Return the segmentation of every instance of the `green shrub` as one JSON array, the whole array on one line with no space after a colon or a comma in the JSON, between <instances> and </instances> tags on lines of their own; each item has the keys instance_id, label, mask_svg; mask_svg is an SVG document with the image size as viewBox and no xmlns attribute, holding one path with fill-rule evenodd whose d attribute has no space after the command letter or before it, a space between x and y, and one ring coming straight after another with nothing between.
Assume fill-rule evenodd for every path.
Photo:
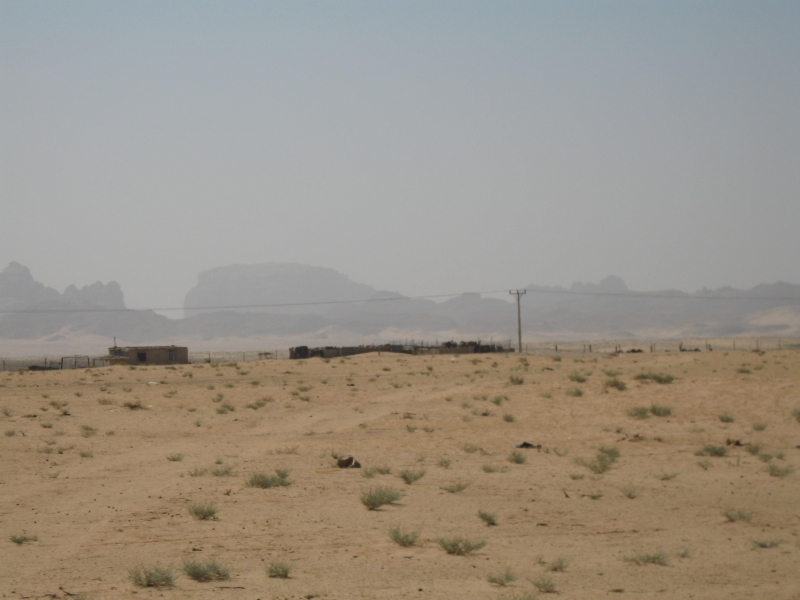
<instances>
[{"instance_id":1,"label":"green shrub","mask_svg":"<svg viewBox=\"0 0 800 600\"><path fill-rule=\"evenodd\" d=\"M555 581L548 577L544 577L532 582L533 584L537 589L537 590L543 593L557 593Z\"/></svg>"},{"instance_id":2,"label":"green shrub","mask_svg":"<svg viewBox=\"0 0 800 600\"><path fill-rule=\"evenodd\" d=\"M663 566L668 566L668 555L662 551L653 553L640 553L630 557L624 557L624 561L640 565L647 564L653 564Z\"/></svg>"},{"instance_id":3,"label":"green shrub","mask_svg":"<svg viewBox=\"0 0 800 600\"><path fill-rule=\"evenodd\" d=\"M384 505L391 504L400 500L402 494L394 488L380 487L370 488L369 490L362 492L361 501L369 510L375 510Z\"/></svg>"},{"instance_id":4,"label":"green shrub","mask_svg":"<svg viewBox=\"0 0 800 600\"><path fill-rule=\"evenodd\" d=\"M727 413L723 414L719 416L719 421L726 423L733 423L735 420L733 416Z\"/></svg>"},{"instance_id":5,"label":"green shrub","mask_svg":"<svg viewBox=\"0 0 800 600\"><path fill-rule=\"evenodd\" d=\"M167 455L167 459L168 461L177 462L182 461L183 457L183 455L179 453L177 453L173 454Z\"/></svg>"},{"instance_id":6,"label":"green shrub","mask_svg":"<svg viewBox=\"0 0 800 600\"><path fill-rule=\"evenodd\" d=\"M477 514L481 520L485 522L487 526L495 526L498 524L496 514L487 512L483 510L479 510Z\"/></svg>"},{"instance_id":7,"label":"green shrub","mask_svg":"<svg viewBox=\"0 0 800 600\"><path fill-rule=\"evenodd\" d=\"M507 459L510 462L516 464L524 464L527 460L527 456L521 452L517 451L512 451Z\"/></svg>"},{"instance_id":8,"label":"green shrub","mask_svg":"<svg viewBox=\"0 0 800 600\"><path fill-rule=\"evenodd\" d=\"M628 413L629 417L640 419L644 419L649 417L650 411L647 407L638 407L631 409Z\"/></svg>"},{"instance_id":9,"label":"green shrub","mask_svg":"<svg viewBox=\"0 0 800 600\"><path fill-rule=\"evenodd\" d=\"M174 573L171 568L156 566L152 567L138 566L129 570L129 578L133 584L142 587L172 587L174 584Z\"/></svg>"},{"instance_id":10,"label":"green shrub","mask_svg":"<svg viewBox=\"0 0 800 600\"><path fill-rule=\"evenodd\" d=\"M394 542L403 547L409 547L415 545L419 537L421 532L420 530L410 531L406 531L399 527L394 527L389 530L389 536Z\"/></svg>"},{"instance_id":11,"label":"green shrub","mask_svg":"<svg viewBox=\"0 0 800 600\"><path fill-rule=\"evenodd\" d=\"M442 489L450 493L458 493L463 491L470 486L470 482L457 482L443 487Z\"/></svg>"},{"instance_id":12,"label":"green shrub","mask_svg":"<svg viewBox=\"0 0 800 600\"><path fill-rule=\"evenodd\" d=\"M726 456L728 451L725 446L711 445L710 444L695 453L698 456L703 456L722 457Z\"/></svg>"},{"instance_id":13,"label":"green shrub","mask_svg":"<svg viewBox=\"0 0 800 600\"><path fill-rule=\"evenodd\" d=\"M596 474L601 474L607 472L619 457L620 453L615 447L601 447L594 460L588 461L581 459L576 459L576 463L589 469Z\"/></svg>"},{"instance_id":14,"label":"green shrub","mask_svg":"<svg viewBox=\"0 0 800 600\"><path fill-rule=\"evenodd\" d=\"M212 502L196 502L198 503L193 503L188 506L188 511L191 515L200 520L207 520L211 519L216 520L216 515L218 511L216 505Z\"/></svg>"},{"instance_id":15,"label":"green shrub","mask_svg":"<svg viewBox=\"0 0 800 600\"><path fill-rule=\"evenodd\" d=\"M729 522L735 522L740 521L751 522L752 518L752 514L746 511L740 510L735 511L731 510L723 512L723 514Z\"/></svg>"},{"instance_id":16,"label":"green shrub","mask_svg":"<svg viewBox=\"0 0 800 600\"><path fill-rule=\"evenodd\" d=\"M655 416L662 417L671 416L672 412L671 408L665 406L655 405L655 404L650 407L650 412Z\"/></svg>"},{"instance_id":17,"label":"green shrub","mask_svg":"<svg viewBox=\"0 0 800 600\"><path fill-rule=\"evenodd\" d=\"M182 569L185 574L192 579L202 582L216 580L226 580L231 579L227 568L213 559L205 562L195 561L185 561Z\"/></svg>"},{"instance_id":18,"label":"green shrub","mask_svg":"<svg viewBox=\"0 0 800 600\"><path fill-rule=\"evenodd\" d=\"M520 385L524 384L524 378L520 376L516 376L512 375L509 378L509 383L512 385Z\"/></svg>"},{"instance_id":19,"label":"green shrub","mask_svg":"<svg viewBox=\"0 0 800 600\"><path fill-rule=\"evenodd\" d=\"M660 384L668 384L673 382L675 378L672 375L660 373L647 372L638 374L633 378L636 380L650 380Z\"/></svg>"},{"instance_id":20,"label":"green shrub","mask_svg":"<svg viewBox=\"0 0 800 600\"><path fill-rule=\"evenodd\" d=\"M470 540L460 537L455 537L453 538L442 538L438 540L438 543L448 554L461 556L470 554L482 548L486 545L486 542L481 540Z\"/></svg>"},{"instance_id":21,"label":"green shrub","mask_svg":"<svg viewBox=\"0 0 800 600\"><path fill-rule=\"evenodd\" d=\"M577 387L566 390L565 394L571 397L582 397L584 393L582 389L581 389Z\"/></svg>"},{"instance_id":22,"label":"green shrub","mask_svg":"<svg viewBox=\"0 0 800 600\"><path fill-rule=\"evenodd\" d=\"M569 375L569 379L574 382L577 383L584 383L588 380L587 379L584 375L579 372L576 371Z\"/></svg>"},{"instance_id":23,"label":"green shrub","mask_svg":"<svg viewBox=\"0 0 800 600\"><path fill-rule=\"evenodd\" d=\"M423 469L417 470L407 469L399 472L399 477L407 484L411 484L417 481L423 477L427 472Z\"/></svg>"},{"instance_id":24,"label":"green shrub","mask_svg":"<svg viewBox=\"0 0 800 600\"><path fill-rule=\"evenodd\" d=\"M503 420L510 423L515 421L515 417L511 414L504 414L503 416Z\"/></svg>"},{"instance_id":25,"label":"green shrub","mask_svg":"<svg viewBox=\"0 0 800 600\"><path fill-rule=\"evenodd\" d=\"M502 587L516 580L517 578L515 574L510 569L506 569L503 573L491 574L487 577L487 581L492 584Z\"/></svg>"},{"instance_id":26,"label":"green shrub","mask_svg":"<svg viewBox=\"0 0 800 600\"><path fill-rule=\"evenodd\" d=\"M623 391L627 389L626 384L621 380L616 377L611 377L613 378L607 379L604 383L604 387L617 389L619 391Z\"/></svg>"},{"instance_id":27,"label":"green shrub","mask_svg":"<svg viewBox=\"0 0 800 600\"><path fill-rule=\"evenodd\" d=\"M272 475L262 472L253 473L245 482L246 487L254 487L264 489L276 487L284 487L289 486L291 482L288 479L289 471L282 469L276 469L276 475Z\"/></svg>"},{"instance_id":28,"label":"green shrub","mask_svg":"<svg viewBox=\"0 0 800 600\"><path fill-rule=\"evenodd\" d=\"M785 467L781 467L775 464L768 464L768 471L769 475L782 478L787 476L793 472L793 467L790 465L786 465Z\"/></svg>"},{"instance_id":29,"label":"green shrub","mask_svg":"<svg viewBox=\"0 0 800 600\"><path fill-rule=\"evenodd\" d=\"M18 545L22 545L31 542L38 541L38 536L18 535L11 535L9 540Z\"/></svg>"},{"instance_id":30,"label":"green shrub","mask_svg":"<svg viewBox=\"0 0 800 600\"><path fill-rule=\"evenodd\" d=\"M286 563L278 562L272 562L267 569L267 573L270 578L278 578L285 579L289 578L292 566Z\"/></svg>"}]
</instances>

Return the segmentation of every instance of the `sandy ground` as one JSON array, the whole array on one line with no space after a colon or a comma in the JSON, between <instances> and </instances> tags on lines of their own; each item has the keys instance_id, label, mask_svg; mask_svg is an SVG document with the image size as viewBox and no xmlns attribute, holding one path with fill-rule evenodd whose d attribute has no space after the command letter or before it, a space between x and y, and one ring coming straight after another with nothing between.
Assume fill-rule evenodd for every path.
<instances>
[{"instance_id":1,"label":"sandy ground","mask_svg":"<svg viewBox=\"0 0 800 600\"><path fill-rule=\"evenodd\" d=\"M800 598L800 472L785 473L800 462L800 424L791 413L800 405L800 353L794 350L766 352L660 353L550 357L364 355L348 359L262 362L237 365L97 369L0 375L0 558L0 590L3 598L182 598L527 598L550 581L561 598ZM137 588L129 579L130 567L157 565L175 568L174 588ZM183 561L216 559L230 570L230 580L197 583L181 572ZM360 501L362 491L386 485L402 491L401 501L370 512ZM247 476L289 468L291 485L268 489L246 487ZM446 554L437 540L455 536L487 542L483 548L465 557ZM620 458L600 475L578 462L590 461L601 447L616 447ZM394 525L422 532L415 547L398 547L387 534ZM218 509L217 520L197 520L188 513L189 504L211 500ZM332 469L332 454L353 454L364 469ZM266 568L275 561L293 565L290 579L268 578ZM670 416L631 417L631 408L670 407ZM665 385L633 377L647 371L674 375L675 381ZM507 460L521 440L543 446L524 451L523 465ZM510 569L518 578L503 588L486 578ZM397 475L405 469L425 470L423 477L409 486ZM631 562L634 556L661 554L667 565ZM696 455L709 444L725 447L726 457ZM623 391L604 386L613 370L628 387ZM496 514L497 526L487 526L477 515L479 509ZM368 478L368 467L389 466L392 473ZM17 546L9 537L23 534L37 539ZM731 523L724 512L741 511L746 518ZM468 482L465 490L453 493L442 488ZM558 559L566 559L565 570L551 570ZM582 383L568 379L577 372L587 379ZM145 408L135 411L123 405L138 402ZM726 445L727 439L751 446Z\"/></svg>"}]
</instances>

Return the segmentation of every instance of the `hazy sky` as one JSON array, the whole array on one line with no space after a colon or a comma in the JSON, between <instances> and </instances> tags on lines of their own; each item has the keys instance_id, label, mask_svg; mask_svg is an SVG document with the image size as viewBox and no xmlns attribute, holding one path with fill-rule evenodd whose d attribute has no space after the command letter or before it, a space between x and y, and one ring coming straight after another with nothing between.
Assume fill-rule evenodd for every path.
<instances>
[{"instance_id":1,"label":"hazy sky","mask_svg":"<svg viewBox=\"0 0 800 600\"><path fill-rule=\"evenodd\" d=\"M641 290L800 281L800 2L670 1L434 2L176 2L49 2L0 0L0 268L13 259L30 267L37 279L57 288L115 279L122 285L129 307L179 306L201 270L236 263L292 261L334 268L361 282L411 295L596 281L613 272Z\"/></svg>"}]
</instances>

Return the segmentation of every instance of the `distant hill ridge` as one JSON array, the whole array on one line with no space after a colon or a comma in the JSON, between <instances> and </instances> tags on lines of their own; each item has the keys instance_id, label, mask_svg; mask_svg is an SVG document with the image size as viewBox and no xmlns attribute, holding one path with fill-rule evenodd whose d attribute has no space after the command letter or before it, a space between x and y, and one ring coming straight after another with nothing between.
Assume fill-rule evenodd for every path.
<instances>
[{"instance_id":1,"label":"distant hill ridge","mask_svg":"<svg viewBox=\"0 0 800 600\"><path fill-rule=\"evenodd\" d=\"M44 339L66 331L115 337L128 343L170 341L177 338L206 340L266 336L290 339L308 339L310 343L336 343L337 336L364 340L395 339L403 334L432 337L511 337L516 327L516 309L510 300L463 293L444 302L410 298L354 281L332 269L292 263L266 263L255 265L233 265L203 271L184 301L185 318L172 320L150 311L21 313L0 315L0 339ZM674 289L660 292L633 292L620 277L610 276L597 283L576 283L568 288L529 285L522 301L523 330L528 337L636 338L652 335L654 331L670 336L800 335L800 285L786 283L762 284L745 291L728 287L689 294ZM97 283L79 288L70 285L63 293L35 281L28 268L13 261L0 274L0 310L120 309L125 307L123 292L117 282ZM224 309L203 308L245 305L254 308ZM323 304L341 300L357 300L353 303ZM746 300L724 300L733 296L747 296ZM390 297L392 301L370 302L366 301Z\"/></svg>"}]
</instances>

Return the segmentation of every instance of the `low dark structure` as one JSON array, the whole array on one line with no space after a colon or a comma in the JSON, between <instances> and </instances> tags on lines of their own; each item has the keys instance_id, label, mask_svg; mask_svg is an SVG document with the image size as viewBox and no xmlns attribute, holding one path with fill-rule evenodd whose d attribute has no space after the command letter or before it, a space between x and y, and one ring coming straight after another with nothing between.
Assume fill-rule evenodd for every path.
<instances>
[{"instance_id":1,"label":"low dark structure","mask_svg":"<svg viewBox=\"0 0 800 600\"><path fill-rule=\"evenodd\" d=\"M115 346L109 349L109 355L107 359L110 364L151 365L189 364L188 347L166 346L144 346L122 347Z\"/></svg>"},{"instance_id":2,"label":"low dark structure","mask_svg":"<svg viewBox=\"0 0 800 600\"><path fill-rule=\"evenodd\" d=\"M391 344L358 346L354 347L332 347L332 346L312 348L301 346L290 348L290 359L304 359L317 357L326 358L349 356L372 352L386 352L416 355L488 353L501 352L514 352L512 347L493 343L489 344L482 344L478 342L454 342L450 341L436 346Z\"/></svg>"}]
</instances>

